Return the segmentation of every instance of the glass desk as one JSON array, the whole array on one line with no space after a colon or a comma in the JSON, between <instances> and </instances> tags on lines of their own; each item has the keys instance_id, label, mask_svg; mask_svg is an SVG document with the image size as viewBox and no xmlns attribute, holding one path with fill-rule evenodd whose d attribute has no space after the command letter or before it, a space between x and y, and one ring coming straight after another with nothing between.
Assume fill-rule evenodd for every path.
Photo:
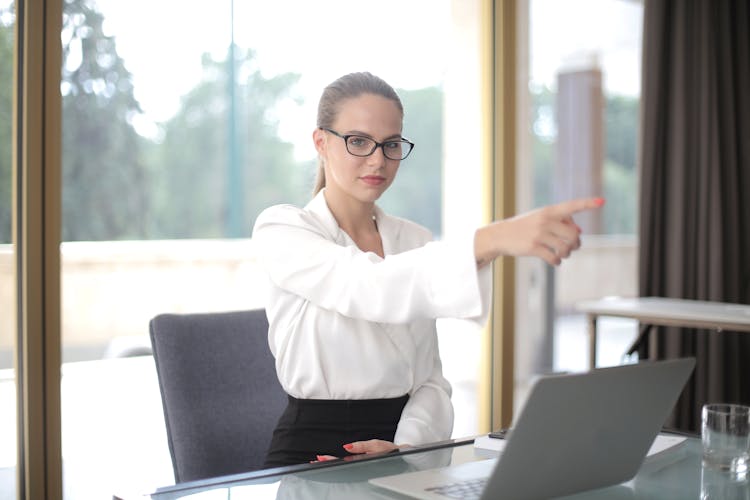
<instances>
[{"instance_id":1,"label":"glass desk","mask_svg":"<svg viewBox=\"0 0 750 500\"><path fill-rule=\"evenodd\" d=\"M487 457L488 452L474 448L472 439L444 442L399 453L357 459L349 461L337 461L264 470L168 486L145 495L114 497L115 499L146 498L161 500L182 498L211 499L397 499L404 497L367 483L371 478L483 459ZM737 482L717 472L701 468L701 440L691 435L682 445L648 458L633 480L612 487L590 491L566 498L585 499L710 499L714 498L750 500L750 483L746 480ZM529 481L540 480L530 472Z\"/></svg>"}]
</instances>

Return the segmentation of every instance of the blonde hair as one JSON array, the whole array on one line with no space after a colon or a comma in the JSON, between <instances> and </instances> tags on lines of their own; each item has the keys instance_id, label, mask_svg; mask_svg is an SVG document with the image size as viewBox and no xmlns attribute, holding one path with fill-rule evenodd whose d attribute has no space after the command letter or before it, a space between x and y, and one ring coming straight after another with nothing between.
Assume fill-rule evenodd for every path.
<instances>
[{"instance_id":1,"label":"blonde hair","mask_svg":"<svg viewBox=\"0 0 750 500\"><path fill-rule=\"evenodd\" d=\"M394 102L403 117L403 106L398 95L392 87L382 79L368 72L358 72L344 75L327 86L324 90L319 101L317 117L317 128L331 128L339 112L341 103L348 99L355 98L363 94L372 94L381 96ZM319 158L313 195L317 195L326 184L323 158Z\"/></svg>"}]
</instances>

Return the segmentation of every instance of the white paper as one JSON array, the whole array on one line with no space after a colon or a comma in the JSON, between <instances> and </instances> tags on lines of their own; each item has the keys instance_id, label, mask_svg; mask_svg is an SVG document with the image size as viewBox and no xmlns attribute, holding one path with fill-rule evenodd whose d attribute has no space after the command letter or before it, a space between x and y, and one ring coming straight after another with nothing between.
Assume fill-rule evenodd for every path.
<instances>
[{"instance_id":1,"label":"white paper","mask_svg":"<svg viewBox=\"0 0 750 500\"><path fill-rule=\"evenodd\" d=\"M686 440L686 437L667 434L658 434L648 452L646 457L651 457L681 444ZM490 438L488 435L481 435L474 440L474 447L485 451L490 451L498 453L504 449L506 443L505 439Z\"/></svg>"}]
</instances>

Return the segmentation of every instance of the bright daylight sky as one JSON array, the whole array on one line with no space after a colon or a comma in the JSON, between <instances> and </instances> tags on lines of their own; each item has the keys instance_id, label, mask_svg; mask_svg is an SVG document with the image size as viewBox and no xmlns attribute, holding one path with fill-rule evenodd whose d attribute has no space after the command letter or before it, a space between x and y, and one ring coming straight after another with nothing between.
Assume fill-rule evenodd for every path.
<instances>
[{"instance_id":1,"label":"bright daylight sky","mask_svg":"<svg viewBox=\"0 0 750 500\"><path fill-rule=\"evenodd\" d=\"M301 108L289 102L284 112L292 112L298 118L280 123L282 137L298 145L297 157L314 157L309 138L315 119L315 107L322 88L335 78L350 71L367 70L379 75L397 87L412 88L441 84L444 72L443 54L449 52L451 0L393 0L374 2L355 0L328 0L324 3L301 0L235 0L235 40L238 45L255 49L261 70L266 77L286 70L302 74L298 92L306 97L306 105ZM222 59L230 40L230 2L127 0L95 0L107 20L105 30L116 37L118 51L133 75L136 95L145 113L139 124L142 132L149 133L149 123L167 120L178 108L181 97L200 80L200 55L207 51ZM635 95L639 91L640 73L641 3L633 0L531 0L531 77L534 82L554 85L556 70L573 62L597 58L604 70L605 88L611 92Z\"/></svg>"}]
</instances>

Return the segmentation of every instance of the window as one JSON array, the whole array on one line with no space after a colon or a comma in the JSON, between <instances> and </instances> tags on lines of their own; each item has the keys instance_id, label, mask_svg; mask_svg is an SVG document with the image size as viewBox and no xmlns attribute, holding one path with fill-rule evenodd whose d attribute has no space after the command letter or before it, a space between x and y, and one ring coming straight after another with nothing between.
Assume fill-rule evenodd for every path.
<instances>
[{"instance_id":1,"label":"window","mask_svg":"<svg viewBox=\"0 0 750 500\"><path fill-rule=\"evenodd\" d=\"M260 210L275 203L304 204L311 196L317 158L311 140L318 98L325 85L346 72L368 70L383 77L399 91L406 109L404 132L417 146L381 203L385 211L423 223L439 237L449 230L443 216L443 168L468 170L464 156L449 162L450 146L443 143L443 121L450 83L459 80L450 65L461 59L448 38L459 2L426 0L381 2L376 9L352 8L346 0L257 2L180 3L178 16L173 3L68 0L64 3L62 92L63 98L63 201L62 288L63 358L62 407L65 498L98 498L120 491L144 491L173 481L158 388L147 333L149 318L163 312L193 312L263 307L258 268L252 260L251 226ZM476 373L464 350L451 358L452 344L442 349L447 376L454 376L458 435L468 435L476 428ZM467 138L478 121L461 123ZM471 31L470 20L463 19L461 30Z\"/></svg>"},{"instance_id":2,"label":"window","mask_svg":"<svg viewBox=\"0 0 750 500\"><path fill-rule=\"evenodd\" d=\"M528 34L527 74L521 76L529 83L522 100L519 158L519 209L523 210L574 197L600 195L608 200L598 217L581 216L575 219L584 229L583 247L555 270L539 262L523 261L519 263L517 301L518 310L516 367L517 401L523 400L528 381L536 374L554 371L576 371L588 368L585 318L574 311L576 301L612 295L631 296L637 294L637 246L636 233L638 182L636 163L639 111L642 2L625 0L527 0ZM620 364L624 353L635 338L635 325L627 320L603 319L598 365Z\"/></svg>"}]
</instances>

